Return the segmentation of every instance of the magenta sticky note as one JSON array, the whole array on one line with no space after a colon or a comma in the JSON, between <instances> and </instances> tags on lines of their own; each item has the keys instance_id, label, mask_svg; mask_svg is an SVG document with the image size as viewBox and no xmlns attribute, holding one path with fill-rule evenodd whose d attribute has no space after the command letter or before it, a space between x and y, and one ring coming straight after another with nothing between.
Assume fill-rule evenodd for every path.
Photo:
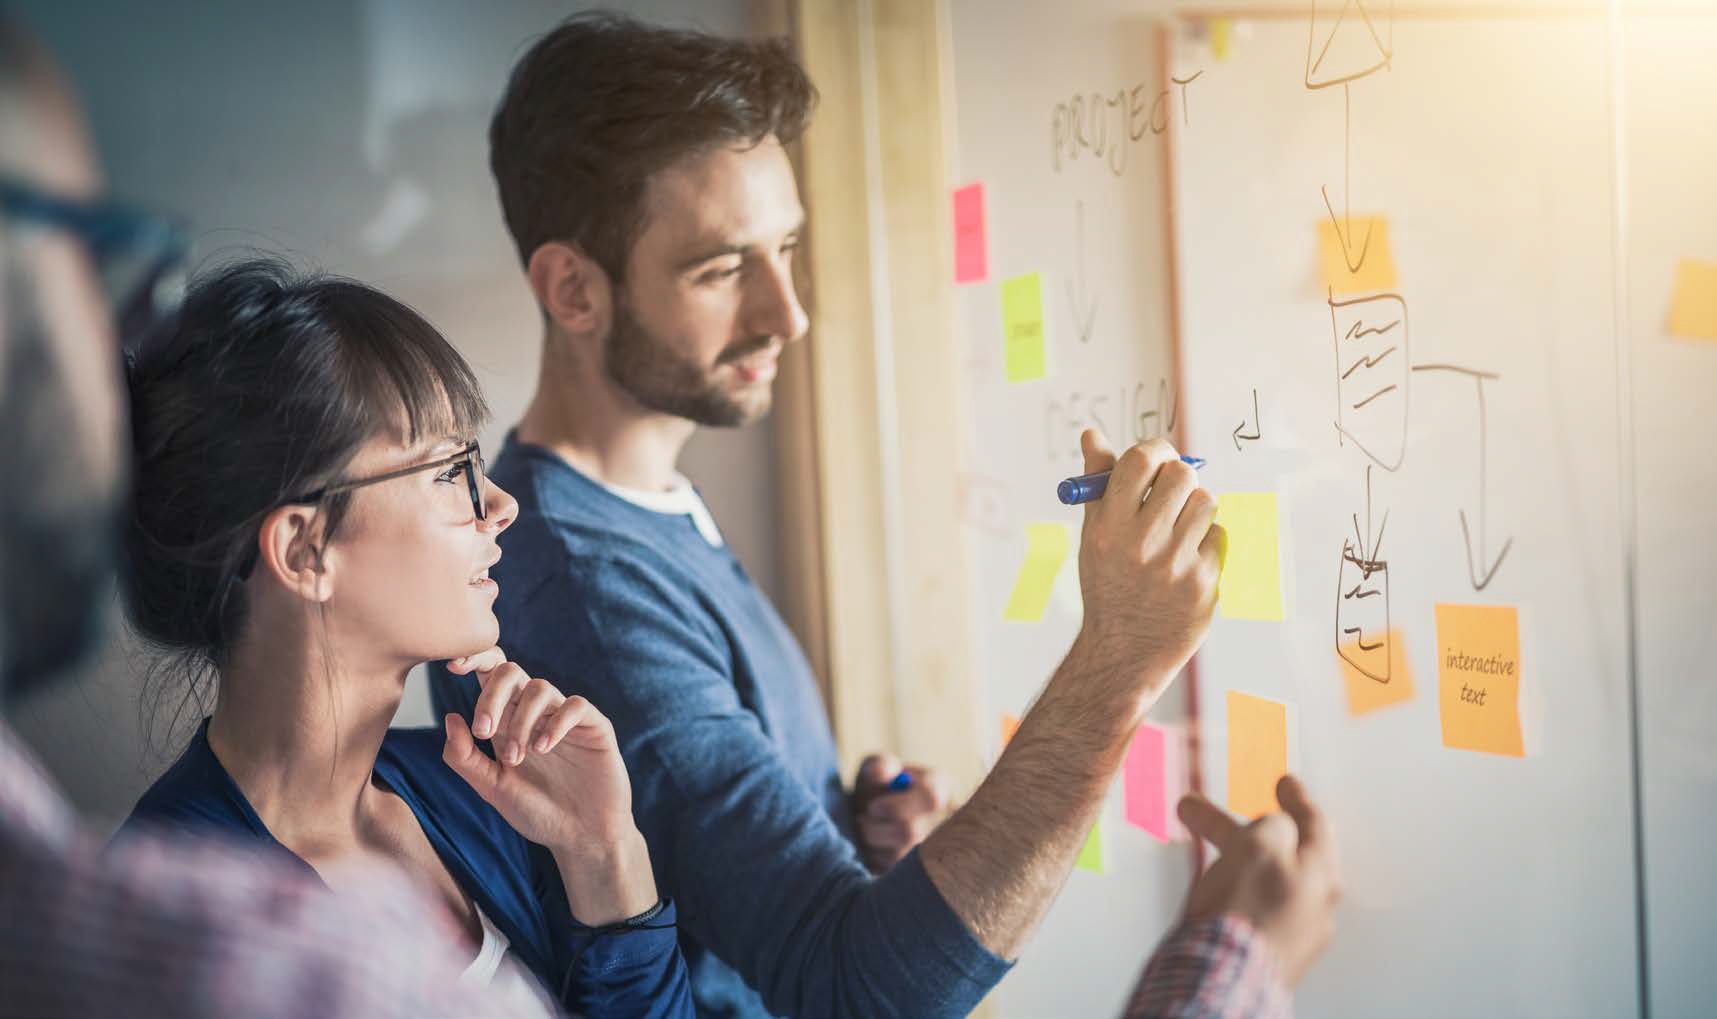
<instances>
[{"instance_id":1,"label":"magenta sticky note","mask_svg":"<svg viewBox=\"0 0 1717 1019\"><path fill-rule=\"evenodd\" d=\"M1149 724L1142 724L1137 731L1124 760L1123 775L1126 820L1164 843L1171 841L1171 736L1165 729Z\"/></svg>"},{"instance_id":2,"label":"magenta sticky note","mask_svg":"<svg viewBox=\"0 0 1717 1019\"><path fill-rule=\"evenodd\" d=\"M987 251L983 184L978 182L954 190L955 283L981 282L987 279Z\"/></svg>"}]
</instances>

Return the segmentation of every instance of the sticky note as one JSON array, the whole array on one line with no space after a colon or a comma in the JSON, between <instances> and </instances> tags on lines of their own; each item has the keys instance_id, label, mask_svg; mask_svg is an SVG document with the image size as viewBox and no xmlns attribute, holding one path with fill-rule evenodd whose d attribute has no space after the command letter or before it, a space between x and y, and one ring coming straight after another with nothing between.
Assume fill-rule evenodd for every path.
<instances>
[{"instance_id":1,"label":"sticky note","mask_svg":"<svg viewBox=\"0 0 1717 1019\"><path fill-rule=\"evenodd\" d=\"M1180 742L1177 731L1143 723L1137 731L1123 762L1123 785L1126 820L1165 843L1179 836L1180 827L1173 813L1173 805L1185 789L1184 769L1181 765Z\"/></svg>"},{"instance_id":2,"label":"sticky note","mask_svg":"<svg viewBox=\"0 0 1717 1019\"><path fill-rule=\"evenodd\" d=\"M1393 628L1382 634L1385 647L1375 648L1375 636L1362 635L1339 645L1337 659L1346 691L1349 714L1357 716L1412 699L1414 688L1405 648L1405 636L1399 628ZM1386 658L1388 665L1386 672L1366 667L1367 663L1376 662L1381 657Z\"/></svg>"},{"instance_id":3,"label":"sticky note","mask_svg":"<svg viewBox=\"0 0 1717 1019\"><path fill-rule=\"evenodd\" d=\"M1076 868L1100 874L1105 871L1102 837L1102 827L1100 819L1093 827L1084 843L1076 860Z\"/></svg>"},{"instance_id":4,"label":"sticky note","mask_svg":"<svg viewBox=\"0 0 1717 1019\"><path fill-rule=\"evenodd\" d=\"M1717 264L1683 259L1678 264L1667 330L1673 336L1692 339L1717 340Z\"/></svg>"},{"instance_id":5,"label":"sticky note","mask_svg":"<svg viewBox=\"0 0 1717 1019\"><path fill-rule=\"evenodd\" d=\"M1519 757L1525 756L1519 713L1520 654L1517 611L1514 607L1439 604L1435 606L1438 652L1439 694L1443 742L1446 747Z\"/></svg>"},{"instance_id":6,"label":"sticky note","mask_svg":"<svg viewBox=\"0 0 1717 1019\"><path fill-rule=\"evenodd\" d=\"M1274 787L1287 770L1287 708L1283 703L1231 690L1227 692L1228 746L1228 809L1244 818L1253 819L1278 810Z\"/></svg>"},{"instance_id":7,"label":"sticky note","mask_svg":"<svg viewBox=\"0 0 1717 1019\"><path fill-rule=\"evenodd\" d=\"M953 194L954 216L954 254L956 283L981 282L987 278L987 251L984 194L983 183L973 183L955 190Z\"/></svg>"},{"instance_id":8,"label":"sticky note","mask_svg":"<svg viewBox=\"0 0 1717 1019\"><path fill-rule=\"evenodd\" d=\"M1008 745L1020 726L1020 719L1010 714L1003 713L1000 720L1000 746L1004 748Z\"/></svg>"},{"instance_id":9,"label":"sticky note","mask_svg":"<svg viewBox=\"0 0 1717 1019\"><path fill-rule=\"evenodd\" d=\"M1070 536L1065 525L1053 523L1027 524L1027 551L1003 615L1004 620L1019 622L1041 622L1056 576L1070 548Z\"/></svg>"},{"instance_id":10,"label":"sticky note","mask_svg":"<svg viewBox=\"0 0 1717 1019\"><path fill-rule=\"evenodd\" d=\"M1009 382L1019 382L1042 378L1046 375L1046 321L1043 303L1042 276L1036 272L1008 279L1000 285L1005 351L1006 377Z\"/></svg>"},{"instance_id":11,"label":"sticky note","mask_svg":"<svg viewBox=\"0 0 1717 1019\"><path fill-rule=\"evenodd\" d=\"M1398 286L1397 275L1389 241L1388 223L1384 217L1355 215L1336 221L1326 216L1318 222L1318 248L1322 282L1336 295L1395 290ZM1358 270L1350 270L1349 264L1359 262Z\"/></svg>"},{"instance_id":12,"label":"sticky note","mask_svg":"<svg viewBox=\"0 0 1717 1019\"><path fill-rule=\"evenodd\" d=\"M1227 493L1219 495L1217 520L1227 532L1227 546L1219 584L1219 602L1223 616L1230 619L1283 620L1284 613L1279 556L1279 529L1276 493Z\"/></svg>"},{"instance_id":13,"label":"sticky note","mask_svg":"<svg viewBox=\"0 0 1717 1019\"><path fill-rule=\"evenodd\" d=\"M1209 21L1209 38L1213 57L1219 63L1227 60L1231 51L1233 34L1233 23L1229 19L1220 18Z\"/></svg>"}]
</instances>

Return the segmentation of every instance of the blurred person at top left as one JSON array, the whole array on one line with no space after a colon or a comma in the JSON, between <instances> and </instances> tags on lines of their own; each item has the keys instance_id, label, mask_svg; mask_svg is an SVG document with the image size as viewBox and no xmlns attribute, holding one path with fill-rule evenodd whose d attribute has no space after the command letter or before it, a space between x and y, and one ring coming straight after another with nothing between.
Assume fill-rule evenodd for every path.
<instances>
[{"instance_id":1,"label":"blurred person at top left","mask_svg":"<svg viewBox=\"0 0 1717 1019\"><path fill-rule=\"evenodd\" d=\"M103 642L126 468L120 354L171 317L187 245L180 229L169 221L107 201L79 104L52 59L0 11L0 989L0 1016L152 1014L227 1016L543 1015L549 1004L528 981L513 982L507 995L456 983L463 966L457 929L405 876L379 865L342 883L362 891L336 897L312 878L224 846L138 836L109 851L87 830L4 720L4 709L77 669Z\"/></svg>"}]
</instances>

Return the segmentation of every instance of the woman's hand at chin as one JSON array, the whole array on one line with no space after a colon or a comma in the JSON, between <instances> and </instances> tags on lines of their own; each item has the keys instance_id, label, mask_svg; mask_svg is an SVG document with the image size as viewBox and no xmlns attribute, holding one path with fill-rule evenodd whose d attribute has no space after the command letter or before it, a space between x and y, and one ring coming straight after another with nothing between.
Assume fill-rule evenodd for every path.
<instances>
[{"instance_id":1,"label":"woman's hand at chin","mask_svg":"<svg viewBox=\"0 0 1717 1019\"><path fill-rule=\"evenodd\" d=\"M632 819L630 783L611 722L582 696L567 697L544 679L532 678L496 647L447 663L450 673L475 674L481 689L469 728L460 714L446 715L444 761L523 836L549 849L559 866L575 918L590 927L616 922L649 910L658 899L646 846ZM492 759L476 745L476 739L490 739L496 755Z\"/></svg>"}]
</instances>

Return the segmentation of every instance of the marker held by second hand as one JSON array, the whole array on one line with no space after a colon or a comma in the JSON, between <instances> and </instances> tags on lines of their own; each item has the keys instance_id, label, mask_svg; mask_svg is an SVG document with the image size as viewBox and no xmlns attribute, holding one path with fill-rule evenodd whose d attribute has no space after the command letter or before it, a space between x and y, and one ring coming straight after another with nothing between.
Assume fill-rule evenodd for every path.
<instances>
[{"instance_id":1,"label":"marker held by second hand","mask_svg":"<svg viewBox=\"0 0 1717 1019\"><path fill-rule=\"evenodd\" d=\"M1078 505L1100 499L1104 495L1111 472L1107 470L1066 479L1059 483L1057 493L1059 500L1065 505ZM1203 458L1182 455L1179 461L1199 470L1207 464Z\"/></svg>"}]
</instances>

